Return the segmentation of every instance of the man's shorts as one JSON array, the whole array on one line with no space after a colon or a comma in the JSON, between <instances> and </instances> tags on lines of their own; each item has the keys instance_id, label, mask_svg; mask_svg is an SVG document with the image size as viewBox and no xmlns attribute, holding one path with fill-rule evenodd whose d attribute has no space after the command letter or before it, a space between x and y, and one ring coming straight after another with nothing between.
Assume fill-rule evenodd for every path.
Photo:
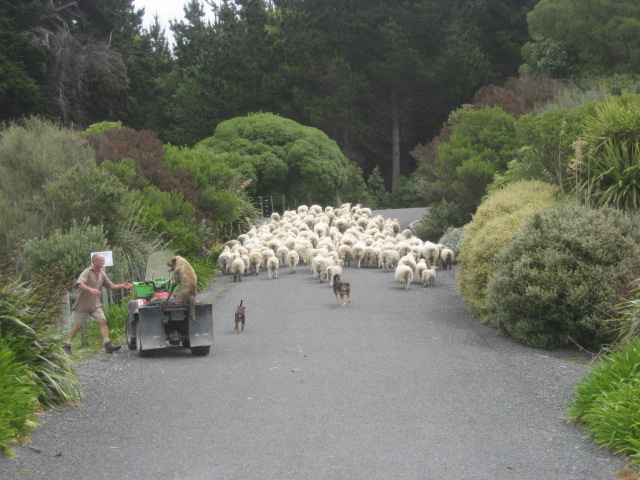
<instances>
[{"instance_id":1,"label":"man's shorts","mask_svg":"<svg viewBox=\"0 0 640 480\"><path fill-rule=\"evenodd\" d=\"M72 311L72 323L80 325L86 325L90 317L97 321L99 321L105 318L102 308L99 308L91 312L82 312Z\"/></svg>"}]
</instances>

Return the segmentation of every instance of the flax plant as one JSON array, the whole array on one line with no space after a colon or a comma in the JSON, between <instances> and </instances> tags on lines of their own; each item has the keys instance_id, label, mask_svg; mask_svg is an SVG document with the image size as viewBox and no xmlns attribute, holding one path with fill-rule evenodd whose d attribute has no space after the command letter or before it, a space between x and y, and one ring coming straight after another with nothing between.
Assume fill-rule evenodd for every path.
<instances>
[{"instance_id":1,"label":"flax plant","mask_svg":"<svg viewBox=\"0 0 640 480\"><path fill-rule=\"evenodd\" d=\"M573 192L584 201L593 206L609 206L625 211L640 210L640 95L617 98L610 98L596 107L596 113L585 121L583 139L575 144L576 154L572 168L575 174Z\"/></svg>"}]
</instances>

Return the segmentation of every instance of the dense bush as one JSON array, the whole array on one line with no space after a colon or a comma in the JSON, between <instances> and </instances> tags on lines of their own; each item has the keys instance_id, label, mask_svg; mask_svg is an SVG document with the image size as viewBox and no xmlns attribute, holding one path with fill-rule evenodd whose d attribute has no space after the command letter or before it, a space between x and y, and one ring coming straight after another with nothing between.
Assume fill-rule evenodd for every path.
<instances>
[{"instance_id":1,"label":"dense bush","mask_svg":"<svg viewBox=\"0 0 640 480\"><path fill-rule=\"evenodd\" d=\"M615 339L612 330L607 324L608 319L615 315L615 305L621 301L620 292L629 292L630 283L640 262L640 222L612 209L592 209L575 205L567 205L562 208L535 213L513 239L495 258L495 265L487 289L487 303L491 322L511 336L528 345L545 348L554 348L564 346L573 341L586 348L597 349Z\"/></svg>"},{"instance_id":2,"label":"dense bush","mask_svg":"<svg viewBox=\"0 0 640 480\"><path fill-rule=\"evenodd\" d=\"M75 165L87 165L91 158L91 151L80 136L51 122L36 118L30 118L19 123L15 123L4 126L0 129L0 207L2 211L0 218L0 252L6 253L23 239L46 234L51 227L44 222L42 217L44 213L38 206L38 202L41 198L43 185L55 180Z\"/></svg>"},{"instance_id":3,"label":"dense bush","mask_svg":"<svg viewBox=\"0 0 640 480\"><path fill-rule=\"evenodd\" d=\"M627 456L636 467L640 465L640 397L638 393L640 389L640 338L635 338L618 351L611 352L600 361L580 383L567 409L569 420L583 426L598 445Z\"/></svg>"},{"instance_id":4,"label":"dense bush","mask_svg":"<svg viewBox=\"0 0 640 480\"><path fill-rule=\"evenodd\" d=\"M451 249L457 257L459 254L462 247L462 244L464 232L464 228L462 227L454 228L452 227L447 229L437 243L444 245Z\"/></svg>"},{"instance_id":5,"label":"dense bush","mask_svg":"<svg viewBox=\"0 0 640 480\"><path fill-rule=\"evenodd\" d=\"M218 124L213 136L201 141L195 148L205 150L253 180L249 190L250 194L263 196L283 194L300 199L305 202L324 203L335 204L337 192L342 191L347 184L349 172L349 161L343 154L335 142L318 129L301 125L294 121L276 115L260 113L236 118Z\"/></svg>"},{"instance_id":6,"label":"dense bush","mask_svg":"<svg viewBox=\"0 0 640 480\"><path fill-rule=\"evenodd\" d=\"M469 213L459 204L445 200L431 205L428 212L417 225L416 230L417 235L422 239L432 241L444 235L445 231L451 228L459 228L468 223L471 217Z\"/></svg>"},{"instance_id":7,"label":"dense bush","mask_svg":"<svg viewBox=\"0 0 640 480\"><path fill-rule=\"evenodd\" d=\"M486 305L487 287L495 271L494 259L503 249L512 242L512 236L515 231L522 229L526 220L536 211L557 204L558 188L538 181L521 181L510 185L501 190L490 195L478 209L472 220L465 228L462 248L458 259L461 263L457 275L461 296L470 313L483 322L492 326L496 326Z\"/></svg>"}]
</instances>

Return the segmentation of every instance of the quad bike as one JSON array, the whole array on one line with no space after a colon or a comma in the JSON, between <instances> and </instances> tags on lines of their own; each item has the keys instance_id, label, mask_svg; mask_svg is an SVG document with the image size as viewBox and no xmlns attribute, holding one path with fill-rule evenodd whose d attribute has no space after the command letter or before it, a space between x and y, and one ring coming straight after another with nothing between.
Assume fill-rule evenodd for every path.
<instances>
[{"instance_id":1,"label":"quad bike","mask_svg":"<svg viewBox=\"0 0 640 480\"><path fill-rule=\"evenodd\" d=\"M129 312L126 327L126 336L128 348L137 351L138 356L145 357L153 355L156 351L173 346L180 346L191 349L192 356L204 356L208 354L213 340L213 325L212 304L195 303L196 321L191 320L189 313L189 303L180 301L174 298L169 299L170 275L167 264L173 253L166 251L152 253L148 260L145 281L134 282L135 299L128 302Z\"/></svg>"}]
</instances>

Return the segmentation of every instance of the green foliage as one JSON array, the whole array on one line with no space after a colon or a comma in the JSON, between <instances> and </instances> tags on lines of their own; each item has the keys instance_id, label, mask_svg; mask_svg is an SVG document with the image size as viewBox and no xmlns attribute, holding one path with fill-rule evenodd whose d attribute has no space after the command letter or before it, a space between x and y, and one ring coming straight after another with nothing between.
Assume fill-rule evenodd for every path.
<instances>
[{"instance_id":1,"label":"green foliage","mask_svg":"<svg viewBox=\"0 0 640 480\"><path fill-rule=\"evenodd\" d=\"M584 74L639 73L637 40L640 36L640 5L634 1L618 1L584 0L577 2L570 0L541 0L527 16L530 35L534 41L526 44L522 51L527 67L535 73L543 72L558 76L576 75Z\"/></svg>"},{"instance_id":2,"label":"green foliage","mask_svg":"<svg viewBox=\"0 0 640 480\"><path fill-rule=\"evenodd\" d=\"M572 341L586 348L599 348L615 339L606 320L615 315L615 305L621 301L621 292L627 291L634 276L634 266L640 263L640 233L638 219L634 220L612 209L593 210L579 205L568 205L562 208L535 213L513 239L495 258L494 271L487 288L487 306L493 323L517 340L532 346L546 348L561 347Z\"/></svg>"},{"instance_id":3,"label":"green foliage","mask_svg":"<svg viewBox=\"0 0 640 480\"><path fill-rule=\"evenodd\" d=\"M53 123L36 117L32 117L22 121L3 126L0 132L0 204L4 213L0 218L0 251L9 252L16 242L23 238L29 238L45 234L50 227L43 220L43 212L37 210L36 206L43 194L43 185L56 180L74 166L90 164L91 153L80 136Z\"/></svg>"},{"instance_id":4,"label":"green foliage","mask_svg":"<svg viewBox=\"0 0 640 480\"><path fill-rule=\"evenodd\" d=\"M464 233L464 228L462 227L455 228L450 226L444 233L437 242L437 244L441 244L446 246L450 248L454 253L457 257L461 251Z\"/></svg>"},{"instance_id":5,"label":"green foliage","mask_svg":"<svg viewBox=\"0 0 640 480\"><path fill-rule=\"evenodd\" d=\"M337 192L336 204L347 203L360 204L370 206L372 208L376 208L375 198L367 184L364 180L362 169L353 163L349 162L347 169L347 181L342 190Z\"/></svg>"},{"instance_id":6,"label":"green foliage","mask_svg":"<svg viewBox=\"0 0 640 480\"><path fill-rule=\"evenodd\" d=\"M137 197L143 206L141 217L142 226L151 234L168 240L167 248L181 255L186 256L194 255L199 247L201 240L196 233L197 224L196 211L192 204L184 199L182 193L176 191L170 192L159 191L156 187L150 186L135 193Z\"/></svg>"},{"instance_id":7,"label":"green foliage","mask_svg":"<svg viewBox=\"0 0 640 480\"><path fill-rule=\"evenodd\" d=\"M87 267L90 262L90 251L108 251L108 243L102 225L91 226L87 221L80 223L74 221L68 230L54 229L47 237L30 239L24 245L24 250L27 257L27 273L33 278L42 270L55 264L64 272L62 276L67 278L68 282L67 287L71 287L73 281L82 270Z\"/></svg>"},{"instance_id":8,"label":"green foliage","mask_svg":"<svg viewBox=\"0 0 640 480\"><path fill-rule=\"evenodd\" d=\"M199 257L190 261L190 263L196 273L198 282L197 283L197 287L198 291L207 291L211 286L211 282L214 278L217 270L217 254L212 253L206 256Z\"/></svg>"},{"instance_id":9,"label":"green foliage","mask_svg":"<svg viewBox=\"0 0 640 480\"><path fill-rule=\"evenodd\" d=\"M475 110L463 107L452 114L449 121L452 125L452 133L449 141L439 144L434 166L435 182L431 185L432 195L459 204L467 214L475 211L496 173L504 172L509 161L514 157L519 146L515 133L515 119L498 107Z\"/></svg>"},{"instance_id":10,"label":"green foliage","mask_svg":"<svg viewBox=\"0 0 640 480\"><path fill-rule=\"evenodd\" d=\"M422 192L423 188L422 184L422 180L417 171L408 176L401 175L398 179L393 191L388 197L386 208L401 208L420 207L425 205L425 201Z\"/></svg>"},{"instance_id":11,"label":"green foliage","mask_svg":"<svg viewBox=\"0 0 640 480\"><path fill-rule=\"evenodd\" d=\"M598 445L614 452L624 454L633 466L640 467L640 398L638 394L640 387L640 337L626 343L619 351L610 352L600 360L580 382L566 411L570 421L583 426Z\"/></svg>"},{"instance_id":12,"label":"green foliage","mask_svg":"<svg viewBox=\"0 0 640 480\"><path fill-rule=\"evenodd\" d=\"M39 206L48 226L55 228L69 228L74 219L80 220L86 218L91 225L104 225L106 235L111 244L115 230L122 221L133 215L134 197L118 180L107 172L93 165L87 166L78 165L71 168L56 179L45 184L43 188L43 198Z\"/></svg>"},{"instance_id":13,"label":"green foliage","mask_svg":"<svg viewBox=\"0 0 640 480\"><path fill-rule=\"evenodd\" d=\"M114 122L108 121L103 122L95 123L86 128L82 133L84 135L103 135L106 131L111 130L123 128L123 125L121 121Z\"/></svg>"},{"instance_id":14,"label":"green foliage","mask_svg":"<svg viewBox=\"0 0 640 480\"><path fill-rule=\"evenodd\" d=\"M640 164L637 160L640 156L640 95L617 97L611 97L603 103L596 106L595 114L587 118L584 123L583 145L577 149L574 167L575 175L574 191L578 198L593 205L606 205L627 211L640 210Z\"/></svg>"},{"instance_id":15,"label":"green foliage","mask_svg":"<svg viewBox=\"0 0 640 480\"><path fill-rule=\"evenodd\" d=\"M462 299L472 315L491 326L497 326L486 304L487 287L495 272L495 258L503 249L511 243L514 232L522 229L527 219L537 211L557 204L558 189L551 185L537 181L521 181L510 185L499 191L489 195L478 209L472 220L465 228L462 247L458 259L461 265L456 274Z\"/></svg>"},{"instance_id":16,"label":"green foliage","mask_svg":"<svg viewBox=\"0 0 640 480\"><path fill-rule=\"evenodd\" d=\"M38 398L39 388L28 367L17 358L11 346L6 344L6 340L0 337L0 390L2 394L0 398L0 452L7 452L11 444L28 433L29 429L35 422L35 413L39 408Z\"/></svg>"},{"instance_id":17,"label":"green foliage","mask_svg":"<svg viewBox=\"0 0 640 480\"><path fill-rule=\"evenodd\" d=\"M431 204L429 211L422 219L416 228L417 234L420 238L432 241L442 236L447 229L454 227L460 227L466 224L470 220L470 216L459 204L445 200Z\"/></svg>"},{"instance_id":18,"label":"green foliage","mask_svg":"<svg viewBox=\"0 0 640 480\"><path fill-rule=\"evenodd\" d=\"M37 317L47 312L44 305L31 289L25 287L15 280L0 276L0 344L12 350L14 361L25 366L29 372L29 377L34 380L38 387L36 391L40 404L47 407L54 407L62 403L71 404L78 403L81 397L73 366L61 347L59 339L48 337L40 331L38 325L48 323Z\"/></svg>"},{"instance_id":19,"label":"green foliage","mask_svg":"<svg viewBox=\"0 0 640 480\"><path fill-rule=\"evenodd\" d=\"M625 298L625 300L616 306L617 316L608 322L616 336L616 343L625 343L634 338L640 337L640 288L635 288L630 293L629 298Z\"/></svg>"},{"instance_id":20,"label":"green foliage","mask_svg":"<svg viewBox=\"0 0 640 480\"><path fill-rule=\"evenodd\" d=\"M520 180L539 180L557 185L561 189L567 180L567 168L574 151L572 145L582 132L582 122L592 110L592 106L585 106L570 110L552 109L539 114L524 115L516 123L516 133L519 142L522 146L513 160L509 162L507 170L502 174L497 175L490 189L499 188L507 183Z\"/></svg>"},{"instance_id":21,"label":"green foliage","mask_svg":"<svg viewBox=\"0 0 640 480\"><path fill-rule=\"evenodd\" d=\"M349 163L336 144L321 131L275 115L262 113L232 119L218 124L214 136L202 141L197 145L197 149L206 149L213 155L224 160L233 168L252 178L253 182L249 188L249 193L265 196L285 193L289 196L304 198L308 196L313 203L335 203L336 193L341 191L347 183L349 171Z\"/></svg>"},{"instance_id":22,"label":"green foliage","mask_svg":"<svg viewBox=\"0 0 640 480\"><path fill-rule=\"evenodd\" d=\"M126 324L129 312L128 307L128 301L114 302L103 309L108 327L111 341L125 338ZM92 321L87 325L87 343L90 348L102 348L104 342L98 322Z\"/></svg>"}]
</instances>

